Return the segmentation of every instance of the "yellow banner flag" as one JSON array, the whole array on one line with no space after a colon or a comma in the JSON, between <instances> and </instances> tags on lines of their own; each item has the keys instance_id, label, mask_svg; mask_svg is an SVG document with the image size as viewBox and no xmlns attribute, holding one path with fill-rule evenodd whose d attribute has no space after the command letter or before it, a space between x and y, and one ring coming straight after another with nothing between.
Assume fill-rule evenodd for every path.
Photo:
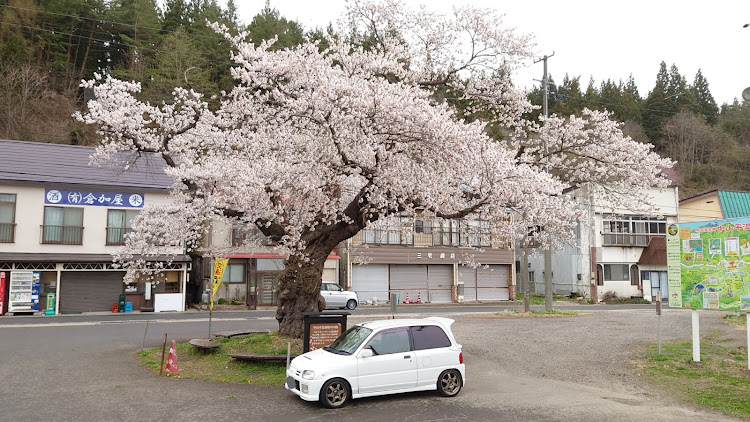
<instances>
[{"instance_id":1,"label":"yellow banner flag","mask_svg":"<svg viewBox=\"0 0 750 422\"><path fill-rule=\"evenodd\" d=\"M211 299L210 308L213 309L213 301L215 293L220 285L225 270L228 262L228 258L216 258L215 261L213 273L212 286Z\"/></svg>"}]
</instances>

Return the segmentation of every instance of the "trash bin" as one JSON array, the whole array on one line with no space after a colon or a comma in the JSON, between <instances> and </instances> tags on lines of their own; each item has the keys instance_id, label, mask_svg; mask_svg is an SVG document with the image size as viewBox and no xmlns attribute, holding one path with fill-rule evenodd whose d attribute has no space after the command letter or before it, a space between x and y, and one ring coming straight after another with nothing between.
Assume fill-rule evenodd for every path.
<instances>
[{"instance_id":1,"label":"trash bin","mask_svg":"<svg viewBox=\"0 0 750 422\"><path fill-rule=\"evenodd\" d=\"M119 295L118 308L118 312L123 313L121 312L125 312L125 308L126 296L125 294L121 294Z\"/></svg>"}]
</instances>

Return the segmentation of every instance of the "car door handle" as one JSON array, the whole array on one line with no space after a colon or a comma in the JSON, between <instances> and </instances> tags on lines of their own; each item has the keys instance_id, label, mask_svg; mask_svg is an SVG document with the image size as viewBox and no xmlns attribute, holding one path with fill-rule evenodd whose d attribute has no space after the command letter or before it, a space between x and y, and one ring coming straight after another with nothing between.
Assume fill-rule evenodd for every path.
<instances>
[{"instance_id":1,"label":"car door handle","mask_svg":"<svg viewBox=\"0 0 750 422\"><path fill-rule=\"evenodd\" d=\"M411 356L410 355L406 355L405 354L404 359L411 359Z\"/></svg>"}]
</instances>

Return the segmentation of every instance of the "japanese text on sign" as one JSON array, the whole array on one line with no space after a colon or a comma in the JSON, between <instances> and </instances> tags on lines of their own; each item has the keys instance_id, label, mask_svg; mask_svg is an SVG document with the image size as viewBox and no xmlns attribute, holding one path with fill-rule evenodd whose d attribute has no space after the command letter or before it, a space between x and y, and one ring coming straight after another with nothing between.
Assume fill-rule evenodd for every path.
<instances>
[{"instance_id":1,"label":"japanese text on sign","mask_svg":"<svg viewBox=\"0 0 750 422\"><path fill-rule=\"evenodd\" d=\"M341 335L341 323L312 323L310 326L309 349L310 351L322 348L329 345Z\"/></svg>"},{"instance_id":2,"label":"japanese text on sign","mask_svg":"<svg viewBox=\"0 0 750 422\"><path fill-rule=\"evenodd\" d=\"M74 190L56 189L45 189L45 204L60 205L75 205L98 206L105 206L131 208L142 208L144 204L144 195L141 193L128 193Z\"/></svg>"}]
</instances>

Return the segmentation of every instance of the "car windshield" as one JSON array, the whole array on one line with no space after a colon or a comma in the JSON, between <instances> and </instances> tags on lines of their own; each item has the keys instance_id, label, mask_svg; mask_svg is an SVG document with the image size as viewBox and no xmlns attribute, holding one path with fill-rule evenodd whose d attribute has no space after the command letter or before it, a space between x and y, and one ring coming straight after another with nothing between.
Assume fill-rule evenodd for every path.
<instances>
[{"instance_id":1,"label":"car windshield","mask_svg":"<svg viewBox=\"0 0 750 422\"><path fill-rule=\"evenodd\" d=\"M324 348L324 350L334 353L351 355L368 337L372 332L372 329L360 325L356 325L346 331L340 336L330 345Z\"/></svg>"}]
</instances>

